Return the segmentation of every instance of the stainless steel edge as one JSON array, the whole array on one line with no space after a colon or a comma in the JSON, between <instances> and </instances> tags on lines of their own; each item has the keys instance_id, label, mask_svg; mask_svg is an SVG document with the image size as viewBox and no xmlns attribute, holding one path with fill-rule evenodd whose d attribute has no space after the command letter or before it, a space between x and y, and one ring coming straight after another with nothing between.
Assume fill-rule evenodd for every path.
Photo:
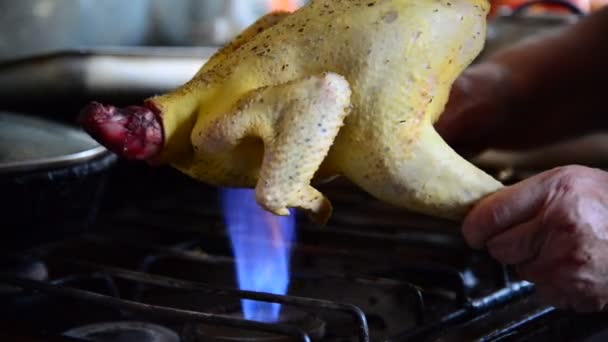
<instances>
[{"instance_id":1,"label":"stainless steel edge","mask_svg":"<svg viewBox=\"0 0 608 342\"><path fill-rule=\"evenodd\" d=\"M35 171L49 170L47 169L66 167L87 162L98 158L102 156L112 154L104 146L99 146L94 148L80 152L51 158L46 158L34 159L26 161L2 163L0 165L0 174Z\"/></svg>"},{"instance_id":2,"label":"stainless steel edge","mask_svg":"<svg viewBox=\"0 0 608 342\"><path fill-rule=\"evenodd\" d=\"M0 102L18 99L61 98L102 95L106 93L159 93L171 90L191 79L217 49L213 47L187 48L108 48L96 50L78 50L66 51L0 63Z\"/></svg>"}]
</instances>

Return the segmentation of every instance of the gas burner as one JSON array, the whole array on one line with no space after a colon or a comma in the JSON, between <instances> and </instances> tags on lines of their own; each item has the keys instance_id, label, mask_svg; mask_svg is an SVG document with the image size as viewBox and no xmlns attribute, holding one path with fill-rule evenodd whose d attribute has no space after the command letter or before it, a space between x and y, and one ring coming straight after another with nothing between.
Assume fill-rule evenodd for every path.
<instances>
[{"instance_id":1,"label":"gas burner","mask_svg":"<svg viewBox=\"0 0 608 342\"><path fill-rule=\"evenodd\" d=\"M173 331L162 326L147 323L137 322L110 322L106 323L91 324L75 328L65 332L64 336L83 339L88 341L103 342L181 342L179 336Z\"/></svg>"},{"instance_id":2,"label":"gas burner","mask_svg":"<svg viewBox=\"0 0 608 342\"><path fill-rule=\"evenodd\" d=\"M199 324L194 324L186 325L183 336L184 342L232 342L236 341L259 342L284 342L299 341L299 339L293 337L251 330L240 329L232 327L225 327L213 325ZM282 307L280 320L274 324L285 326L290 326L298 328L310 337L311 341L318 341L325 337L326 331L326 322L314 315ZM234 313L229 315L230 317L243 319L242 313Z\"/></svg>"},{"instance_id":3,"label":"gas burner","mask_svg":"<svg viewBox=\"0 0 608 342\"><path fill-rule=\"evenodd\" d=\"M45 264L37 260L26 258L19 258L17 259L8 257L1 260L0 263L0 274L15 276L15 277L33 280L44 281L48 280L48 270ZM13 295L21 292L20 288L8 285L0 284L0 295Z\"/></svg>"}]
</instances>

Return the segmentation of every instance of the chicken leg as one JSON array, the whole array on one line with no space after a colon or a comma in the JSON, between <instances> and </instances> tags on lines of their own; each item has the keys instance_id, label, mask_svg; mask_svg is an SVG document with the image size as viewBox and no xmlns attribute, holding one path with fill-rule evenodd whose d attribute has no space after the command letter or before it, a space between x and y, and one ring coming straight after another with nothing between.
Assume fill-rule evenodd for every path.
<instances>
[{"instance_id":1,"label":"chicken leg","mask_svg":"<svg viewBox=\"0 0 608 342\"><path fill-rule=\"evenodd\" d=\"M220 116L213 120L200 119L194 127L191 139L195 148L194 158L217 164L213 168L206 164L194 163L182 170L196 179L215 179L229 185L234 185L234 179L243 175L251 176L242 179L242 186L252 186L257 178L256 195L257 202L266 209L279 215L288 215L288 207L304 209L310 213L314 222L325 223L330 216L331 206L328 200L317 190L311 186L310 182L328 153L349 111L351 91L346 79L331 72L280 85L258 89L245 95L228 114ZM263 161L258 175L256 171L259 164L256 160L252 166L242 162L248 158L235 152L240 144L251 147L252 139L259 138L263 143Z\"/></svg>"}]
</instances>

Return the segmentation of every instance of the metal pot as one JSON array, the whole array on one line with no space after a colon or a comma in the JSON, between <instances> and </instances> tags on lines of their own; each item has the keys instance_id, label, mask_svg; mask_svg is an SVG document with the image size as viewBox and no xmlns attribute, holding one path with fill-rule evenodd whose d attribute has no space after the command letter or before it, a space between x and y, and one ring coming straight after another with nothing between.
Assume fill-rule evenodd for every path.
<instances>
[{"instance_id":1,"label":"metal pot","mask_svg":"<svg viewBox=\"0 0 608 342\"><path fill-rule=\"evenodd\" d=\"M4 237L0 240L4 247L12 248L65 237L75 232L84 230L94 218L100 201L108 168L116 161L116 157L79 130L71 127L38 118L9 113L0 112L0 189L2 189L2 201L0 211Z\"/></svg>"}]
</instances>

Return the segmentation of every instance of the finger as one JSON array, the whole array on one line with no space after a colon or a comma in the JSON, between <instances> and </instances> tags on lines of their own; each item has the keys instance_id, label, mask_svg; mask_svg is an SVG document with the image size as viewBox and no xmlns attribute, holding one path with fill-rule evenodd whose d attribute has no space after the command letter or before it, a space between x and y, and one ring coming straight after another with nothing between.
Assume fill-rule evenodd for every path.
<instances>
[{"instance_id":1,"label":"finger","mask_svg":"<svg viewBox=\"0 0 608 342\"><path fill-rule=\"evenodd\" d=\"M483 248L488 240L504 231L510 227L518 225L533 218L540 209L548 191L546 187L545 181L548 175L544 173L527 179L512 186L507 187L481 200L468 214L463 223L463 234L467 242L474 248Z\"/></svg>"},{"instance_id":2,"label":"finger","mask_svg":"<svg viewBox=\"0 0 608 342\"><path fill-rule=\"evenodd\" d=\"M553 306L559 309L566 309L570 307L569 301L567 297L562 294L559 290L549 285L536 285L536 295L539 300L540 304L546 305Z\"/></svg>"},{"instance_id":3,"label":"finger","mask_svg":"<svg viewBox=\"0 0 608 342\"><path fill-rule=\"evenodd\" d=\"M583 294L581 295L575 295L570 297L571 303L569 306L575 311L581 313L589 313L601 311L604 305L598 298L588 295Z\"/></svg>"},{"instance_id":4,"label":"finger","mask_svg":"<svg viewBox=\"0 0 608 342\"><path fill-rule=\"evenodd\" d=\"M598 284L598 280L593 271L590 273L580 269L577 265L567 266L565 261L557 262L561 267L553 267L556 269L554 278L554 287L558 288L564 297L568 299L569 307L578 312L591 312L600 311L605 305L606 298L602 291L598 291L603 285Z\"/></svg>"},{"instance_id":5,"label":"finger","mask_svg":"<svg viewBox=\"0 0 608 342\"><path fill-rule=\"evenodd\" d=\"M587 293L578 291L575 289L569 288L569 284L553 284L552 289L559 296L557 304L561 309L570 309L582 313L587 313L599 311L602 309L603 305L601 298L599 298L592 293Z\"/></svg>"},{"instance_id":6,"label":"finger","mask_svg":"<svg viewBox=\"0 0 608 342\"><path fill-rule=\"evenodd\" d=\"M540 256L527 262L522 263L515 265L515 269L520 278L524 280L532 282L539 285L544 285L553 286L553 281L552 272L554 271L551 266L547 261L541 254Z\"/></svg>"},{"instance_id":7,"label":"finger","mask_svg":"<svg viewBox=\"0 0 608 342\"><path fill-rule=\"evenodd\" d=\"M538 257L528 262L522 263L515 266L515 270L521 279L532 282L536 285L537 292L541 299L547 299L548 302L561 308L566 308L569 302L566 294L569 294L568 287L570 282L568 278L564 278L559 274L559 268L554 260L549 259L541 252ZM555 298L559 299L557 302Z\"/></svg>"},{"instance_id":8,"label":"finger","mask_svg":"<svg viewBox=\"0 0 608 342\"><path fill-rule=\"evenodd\" d=\"M497 235L489 240L486 245L489 252L495 259L504 264L509 265L514 265L528 262L534 260L537 256L540 250L541 245L544 238L542 231L541 219L538 217L515 226Z\"/></svg>"}]
</instances>

